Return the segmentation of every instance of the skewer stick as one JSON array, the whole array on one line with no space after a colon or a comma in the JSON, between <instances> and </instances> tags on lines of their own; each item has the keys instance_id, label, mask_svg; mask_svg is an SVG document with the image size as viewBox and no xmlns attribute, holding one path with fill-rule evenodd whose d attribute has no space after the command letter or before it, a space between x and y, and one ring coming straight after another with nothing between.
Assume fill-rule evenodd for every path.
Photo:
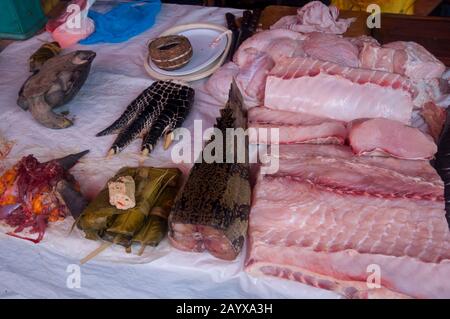
<instances>
[{"instance_id":1,"label":"skewer stick","mask_svg":"<svg viewBox=\"0 0 450 319\"><path fill-rule=\"evenodd\" d=\"M104 242L104 243L92 252L82 259L80 261L80 265L82 265L94 258L112 245L113 245L113 242Z\"/></svg>"}]
</instances>

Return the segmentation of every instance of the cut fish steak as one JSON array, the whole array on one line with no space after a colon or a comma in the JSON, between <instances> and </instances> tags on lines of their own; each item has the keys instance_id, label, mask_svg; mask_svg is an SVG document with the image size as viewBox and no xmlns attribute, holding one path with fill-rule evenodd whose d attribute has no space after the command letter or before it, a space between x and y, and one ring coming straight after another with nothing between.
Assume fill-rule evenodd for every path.
<instances>
[{"instance_id":1,"label":"cut fish steak","mask_svg":"<svg viewBox=\"0 0 450 319\"><path fill-rule=\"evenodd\" d=\"M370 119L356 120L350 123L349 128L349 141L353 150L356 155L383 156L392 156L403 159L417 160L432 159L437 151L437 146L432 137L423 133L418 129L413 127L407 126L397 121L380 118L376 119Z\"/></svg>"},{"instance_id":2,"label":"cut fish steak","mask_svg":"<svg viewBox=\"0 0 450 319\"><path fill-rule=\"evenodd\" d=\"M350 298L389 297L450 298L450 281L446 280L450 275L450 235L444 212L443 183L427 161L410 161L388 158L353 157L349 148L330 145L296 145L280 147L280 170L272 175L260 175L255 188L249 227L249 249L245 269L253 275L268 275L288 279L334 291ZM372 288L366 284L375 267L380 271L381 288Z\"/></svg>"},{"instance_id":3,"label":"cut fish steak","mask_svg":"<svg viewBox=\"0 0 450 319\"><path fill-rule=\"evenodd\" d=\"M278 62L267 76L264 106L274 109L295 112L301 112L348 122L360 118L374 118L381 117L396 120L406 124L410 123L413 105L412 101L416 93L410 81L401 75L385 72L344 67L333 63L320 61L309 58L286 58Z\"/></svg>"}]
</instances>

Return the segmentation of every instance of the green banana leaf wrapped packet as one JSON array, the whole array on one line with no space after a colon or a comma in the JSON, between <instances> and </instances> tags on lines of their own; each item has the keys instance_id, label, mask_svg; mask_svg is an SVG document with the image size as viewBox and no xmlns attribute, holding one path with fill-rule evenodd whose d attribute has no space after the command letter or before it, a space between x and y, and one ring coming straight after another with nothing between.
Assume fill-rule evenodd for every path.
<instances>
[{"instance_id":1,"label":"green banana leaf wrapped packet","mask_svg":"<svg viewBox=\"0 0 450 319\"><path fill-rule=\"evenodd\" d=\"M181 173L177 168L164 168L142 167L134 168L124 167L113 178L108 181L104 188L83 212L77 222L77 226L84 232L87 239L100 240L124 246L127 252L131 252L132 242L141 243L141 254L146 244L155 246L163 239L167 229L167 217L171 204L178 191L179 180ZM109 183L116 181L121 177L132 177L135 187L134 191L135 205L127 209L120 209L111 204L112 191L108 188ZM109 246L105 244L99 248L99 253ZM91 253L89 259L95 257L96 253Z\"/></svg>"}]
</instances>

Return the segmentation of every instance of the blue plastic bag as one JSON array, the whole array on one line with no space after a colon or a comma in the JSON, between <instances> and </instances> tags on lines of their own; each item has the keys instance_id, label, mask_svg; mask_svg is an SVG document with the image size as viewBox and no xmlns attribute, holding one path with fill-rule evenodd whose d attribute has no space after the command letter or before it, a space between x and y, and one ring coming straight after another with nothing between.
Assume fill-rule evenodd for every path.
<instances>
[{"instance_id":1,"label":"blue plastic bag","mask_svg":"<svg viewBox=\"0 0 450 319\"><path fill-rule=\"evenodd\" d=\"M133 37L145 31L153 25L157 15L161 8L161 4L160 0L146 0L144 1L137 1L119 4L108 12L102 14L92 10L89 11L89 16L95 23L95 32L87 38L81 41L80 44L111 43L117 43L124 42Z\"/></svg>"}]
</instances>

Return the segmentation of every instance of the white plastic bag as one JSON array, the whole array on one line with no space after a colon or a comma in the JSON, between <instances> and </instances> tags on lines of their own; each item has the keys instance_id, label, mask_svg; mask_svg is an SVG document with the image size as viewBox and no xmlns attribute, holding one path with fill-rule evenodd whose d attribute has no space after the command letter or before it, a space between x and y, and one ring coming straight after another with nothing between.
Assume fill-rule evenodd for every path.
<instances>
[{"instance_id":1,"label":"white plastic bag","mask_svg":"<svg viewBox=\"0 0 450 319\"><path fill-rule=\"evenodd\" d=\"M95 31L95 27L94 22L88 16L89 8L94 4L96 0L73 0L68 5L65 12L56 19L49 21L46 28L51 33L54 40L57 41L62 48L66 48L71 46L86 38Z\"/></svg>"}]
</instances>

